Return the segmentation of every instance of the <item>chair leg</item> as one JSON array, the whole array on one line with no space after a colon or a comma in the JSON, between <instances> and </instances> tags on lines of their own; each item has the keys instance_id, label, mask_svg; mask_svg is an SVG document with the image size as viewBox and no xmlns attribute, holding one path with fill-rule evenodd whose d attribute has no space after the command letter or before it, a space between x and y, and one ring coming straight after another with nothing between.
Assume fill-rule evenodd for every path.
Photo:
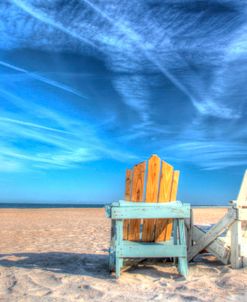
<instances>
[{"instance_id":1,"label":"chair leg","mask_svg":"<svg viewBox=\"0 0 247 302\"><path fill-rule=\"evenodd\" d=\"M174 219L173 224L173 244L176 245L177 245L178 241L177 234L178 236L178 220L176 219ZM175 266L177 263L177 258L175 257L173 257L173 262Z\"/></svg>"},{"instance_id":2,"label":"chair leg","mask_svg":"<svg viewBox=\"0 0 247 302\"><path fill-rule=\"evenodd\" d=\"M114 272L115 270L115 251L110 248L109 253L109 269L110 273Z\"/></svg>"},{"instance_id":3,"label":"chair leg","mask_svg":"<svg viewBox=\"0 0 247 302\"><path fill-rule=\"evenodd\" d=\"M115 220L112 220L111 223L111 239L109 251L109 269L110 273L115 271L115 250L116 234L116 225Z\"/></svg>"},{"instance_id":4,"label":"chair leg","mask_svg":"<svg viewBox=\"0 0 247 302\"><path fill-rule=\"evenodd\" d=\"M188 266L187 257L179 257L178 262L178 269L180 274L186 278L188 274Z\"/></svg>"},{"instance_id":5,"label":"chair leg","mask_svg":"<svg viewBox=\"0 0 247 302\"><path fill-rule=\"evenodd\" d=\"M186 242L185 227L183 218L178 220L179 236L179 240L181 245L184 245L185 251L186 256L184 257L179 257L178 262L178 269L181 275L182 275L186 278L188 274L188 264L187 255Z\"/></svg>"},{"instance_id":6,"label":"chair leg","mask_svg":"<svg viewBox=\"0 0 247 302\"><path fill-rule=\"evenodd\" d=\"M118 278L120 277L121 269L123 265L123 258L120 257L119 253L119 249L121 249L123 238L123 220L116 220L116 238L115 242L116 250L115 255L116 259L115 260L115 268L116 278Z\"/></svg>"},{"instance_id":7,"label":"chair leg","mask_svg":"<svg viewBox=\"0 0 247 302\"><path fill-rule=\"evenodd\" d=\"M115 275L116 273L116 278L119 278L120 277L121 269L123 265L123 259L118 257L116 259L116 268Z\"/></svg>"}]
</instances>

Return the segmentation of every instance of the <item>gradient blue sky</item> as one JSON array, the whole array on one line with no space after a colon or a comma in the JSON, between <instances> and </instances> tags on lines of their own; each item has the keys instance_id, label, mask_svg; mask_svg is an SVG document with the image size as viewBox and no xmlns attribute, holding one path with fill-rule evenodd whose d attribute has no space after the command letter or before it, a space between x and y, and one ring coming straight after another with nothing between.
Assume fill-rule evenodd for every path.
<instances>
[{"instance_id":1,"label":"gradient blue sky","mask_svg":"<svg viewBox=\"0 0 247 302\"><path fill-rule=\"evenodd\" d=\"M219 1L111 0L69 0L5 0L0 3L0 201L110 202L123 197L125 169L155 153L182 171L178 198L185 202L223 204L236 197L244 170L247 166L247 13L247 1Z\"/></svg>"}]
</instances>

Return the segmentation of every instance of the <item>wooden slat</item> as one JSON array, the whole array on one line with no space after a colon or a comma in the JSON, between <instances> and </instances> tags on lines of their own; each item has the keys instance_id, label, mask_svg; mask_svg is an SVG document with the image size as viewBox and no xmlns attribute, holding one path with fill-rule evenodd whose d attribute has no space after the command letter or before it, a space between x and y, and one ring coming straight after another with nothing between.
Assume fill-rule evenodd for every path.
<instances>
[{"instance_id":1,"label":"wooden slat","mask_svg":"<svg viewBox=\"0 0 247 302\"><path fill-rule=\"evenodd\" d=\"M177 197L178 186L180 171L174 171L173 177L173 181L171 193L170 201L176 201Z\"/></svg>"},{"instance_id":2,"label":"wooden slat","mask_svg":"<svg viewBox=\"0 0 247 302\"><path fill-rule=\"evenodd\" d=\"M138 202L143 201L145 171L146 167L146 162L142 162L141 164L135 165L133 171L132 184L131 201ZM131 219L129 223L129 227L128 240L133 240L137 241L140 240L140 219Z\"/></svg>"},{"instance_id":3,"label":"wooden slat","mask_svg":"<svg viewBox=\"0 0 247 302\"><path fill-rule=\"evenodd\" d=\"M238 208L238 220L245 221L247 221L247 208Z\"/></svg>"},{"instance_id":4,"label":"wooden slat","mask_svg":"<svg viewBox=\"0 0 247 302\"><path fill-rule=\"evenodd\" d=\"M174 257L176 254L176 257L185 257L186 255L186 245L184 244L177 245L173 245L172 242L161 243L159 244L153 243L137 242L123 241L122 246L121 244L121 249L119 252L120 257L140 258L144 258L148 257L153 258Z\"/></svg>"},{"instance_id":5,"label":"wooden slat","mask_svg":"<svg viewBox=\"0 0 247 302\"><path fill-rule=\"evenodd\" d=\"M247 170L246 170L243 178L240 190L238 195L237 202L237 206L242 207L247 207Z\"/></svg>"},{"instance_id":6,"label":"wooden slat","mask_svg":"<svg viewBox=\"0 0 247 302\"><path fill-rule=\"evenodd\" d=\"M132 171L131 169L127 169L126 172L125 188L125 199L126 201L130 201L131 197L131 191L132 175Z\"/></svg>"},{"instance_id":7,"label":"wooden slat","mask_svg":"<svg viewBox=\"0 0 247 302\"><path fill-rule=\"evenodd\" d=\"M161 172L160 181L159 192L158 201L159 203L168 202L170 201L172 185L173 173L173 167L167 163L163 161L162 162ZM166 228L168 220L169 219L158 219L156 220L155 233L155 238L154 238L156 242L164 241L165 239Z\"/></svg>"},{"instance_id":8,"label":"wooden slat","mask_svg":"<svg viewBox=\"0 0 247 302\"><path fill-rule=\"evenodd\" d=\"M238 268L243 267L244 261L244 257L242 257L240 253L242 240L242 232L246 232L247 228L246 224L242 221L236 220L238 221L235 221L231 228L231 264L232 268ZM247 206L247 170L246 170L244 175L240 189L236 203L237 208L246 208Z\"/></svg>"},{"instance_id":9,"label":"wooden slat","mask_svg":"<svg viewBox=\"0 0 247 302\"><path fill-rule=\"evenodd\" d=\"M169 203L167 204L163 204L155 203L154 202L153 207L141 206L135 206L137 207L131 206L132 207L126 206L126 207L121 205L121 206L112 207L111 212L111 218L114 219L138 219L145 218L149 219L162 218L189 218L190 214L190 208L189 204L185 204L177 206L170 206L169 208Z\"/></svg>"},{"instance_id":10,"label":"wooden slat","mask_svg":"<svg viewBox=\"0 0 247 302\"><path fill-rule=\"evenodd\" d=\"M177 198L177 194L179 178L180 172L178 171L174 171L173 176L172 186L171 193L170 201L175 201ZM168 240L170 240L172 231L172 219L169 219L166 229L165 237L165 241Z\"/></svg>"},{"instance_id":11,"label":"wooden slat","mask_svg":"<svg viewBox=\"0 0 247 302\"><path fill-rule=\"evenodd\" d=\"M241 257L246 257L247 259L247 242L242 242L241 245L240 249L240 253Z\"/></svg>"},{"instance_id":12,"label":"wooden slat","mask_svg":"<svg viewBox=\"0 0 247 302\"><path fill-rule=\"evenodd\" d=\"M132 170L128 169L126 171L125 188L125 199L126 201L130 201L131 199L131 194L132 176ZM123 239L126 240L128 239L128 237L129 221L128 219L124 220L123 229Z\"/></svg>"},{"instance_id":13,"label":"wooden slat","mask_svg":"<svg viewBox=\"0 0 247 302\"><path fill-rule=\"evenodd\" d=\"M157 202L158 198L159 183L160 175L160 166L161 162L160 158L156 155L152 155L148 162L148 172L146 188L146 199L145 197L146 202L148 202L152 203ZM142 241L147 242L149 242L154 241L154 237L155 219L144 219L143 222Z\"/></svg>"},{"instance_id":14,"label":"wooden slat","mask_svg":"<svg viewBox=\"0 0 247 302\"><path fill-rule=\"evenodd\" d=\"M237 217L236 212L235 210L229 209L226 215L216 224L204 235L200 237L200 238L196 243L196 244L192 246L188 254L188 261L192 260L199 252L206 248L224 231L230 226L233 224Z\"/></svg>"},{"instance_id":15,"label":"wooden slat","mask_svg":"<svg viewBox=\"0 0 247 302\"><path fill-rule=\"evenodd\" d=\"M230 249L226 244L224 241L219 238L216 238L213 242L206 247L206 250L211 253L215 256L222 262L225 264L227 264L229 263L230 253ZM193 242L198 242L205 234L207 232L194 225L189 225L192 237ZM189 245L189 249L190 251L192 247L190 243Z\"/></svg>"},{"instance_id":16,"label":"wooden slat","mask_svg":"<svg viewBox=\"0 0 247 302\"><path fill-rule=\"evenodd\" d=\"M238 197L238 207L239 205L242 209L241 210L239 209L241 211L240 215L241 225L241 238L239 238L240 245L241 245L241 249L244 250L244 246L243 248L244 244L246 249L247 243L247 213L246 215L247 207L247 169L245 172ZM242 253L241 258L243 267L247 266L247 251L245 250L245 254Z\"/></svg>"}]
</instances>

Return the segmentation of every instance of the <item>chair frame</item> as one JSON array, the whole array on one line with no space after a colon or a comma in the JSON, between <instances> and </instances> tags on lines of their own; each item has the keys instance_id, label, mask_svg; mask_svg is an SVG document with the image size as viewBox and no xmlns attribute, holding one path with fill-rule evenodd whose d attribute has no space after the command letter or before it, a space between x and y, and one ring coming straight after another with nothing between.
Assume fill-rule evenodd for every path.
<instances>
[{"instance_id":1,"label":"chair frame","mask_svg":"<svg viewBox=\"0 0 247 302\"><path fill-rule=\"evenodd\" d=\"M179 201L164 203L133 202L125 201L119 201L106 206L106 216L112 219L111 236L111 240L109 252L109 268L110 272L115 271L116 277L120 278L121 269L124 264L124 259L133 258L163 258L167 257L178 258L178 272L186 278L188 274L187 247L186 243L185 224L184 222L186 218L190 218L190 204L183 204ZM124 219L154 219L156 218L173 219L173 235L170 240L154 243L156 242L148 242L123 240L123 223Z\"/></svg>"}]
</instances>

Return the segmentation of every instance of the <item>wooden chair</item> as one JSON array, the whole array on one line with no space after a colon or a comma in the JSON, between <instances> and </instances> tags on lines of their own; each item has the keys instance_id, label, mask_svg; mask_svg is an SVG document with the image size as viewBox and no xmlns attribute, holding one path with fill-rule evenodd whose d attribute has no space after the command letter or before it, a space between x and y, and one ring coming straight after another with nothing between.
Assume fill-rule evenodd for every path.
<instances>
[{"instance_id":1,"label":"wooden chair","mask_svg":"<svg viewBox=\"0 0 247 302\"><path fill-rule=\"evenodd\" d=\"M231 264L232 268L239 268L247 266L247 171L246 169L237 199L236 201L231 201L231 205L224 217L221 218L215 225L210 228L207 232L193 224L193 216L192 214L190 223L186 222L186 226L188 229L188 260L190 261L194 259L201 251L206 250L212 254L225 264ZM228 235L224 238L219 236L227 230L228 230ZM223 240L230 238L230 242Z\"/></svg>"},{"instance_id":2,"label":"wooden chair","mask_svg":"<svg viewBox=\"0 0 247 302\"><path fill-rule=\"evenodd\" d=\"M132 258L158 258L171 257L178 258L178 268L180 273L186 277L188 273L187 251L185 234L184 219L190 217L190 205L176 201L176 197L179 177L179 171L174 171L173 167L160 159L157 155L153 155L148 161L146 170L146 162L139 163L131 170L127 170L126 175L125 201L116 202L106 206L106 216L112 219L111 237L111 241L109 253L109 267L111 272L115 271L116 277L120 277L120 272L125 260Z\"/></svg>"}]
</instances>

